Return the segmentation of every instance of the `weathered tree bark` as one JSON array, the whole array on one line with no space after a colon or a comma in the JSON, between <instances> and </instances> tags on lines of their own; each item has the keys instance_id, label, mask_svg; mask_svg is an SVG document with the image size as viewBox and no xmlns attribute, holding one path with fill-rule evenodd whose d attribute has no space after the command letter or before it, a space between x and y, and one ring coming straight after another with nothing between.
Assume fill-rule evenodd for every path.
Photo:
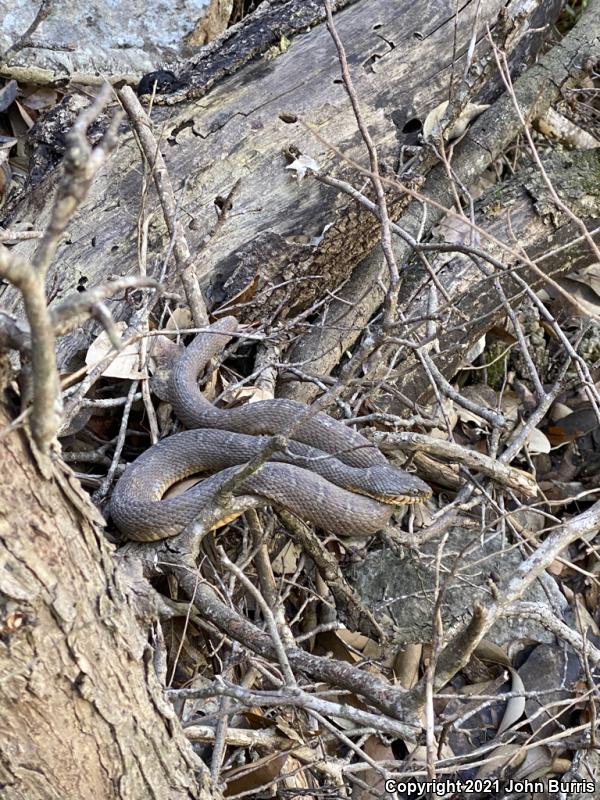
<instances>
[{"instance_id":1,"label":"weathered tree bark","mask_svg":"<svg viewBox=\"0 0 600 800\"><path fill-rule=\"evenodd\" d=\"M323 331L318 324L291 349L288 355L290 362L302 362L305 372L327 376L346 351L351 348L383 299L383 291L373 288L380 274L385 285L386 273L382 268L382 256L378 249L363 260L327 311L328 326ZM515 83L515 92L521 109L530 119L542 113L560 97L561 87L571 81L573 67L584 63L594 42L594 32L600 23L600 4L594 2L573 30ZM456 148L452 161L453 173L467 189L514 139L519 123L511 98L506 94L469 127L464 138ZM421 194L437 203L437 207L428 207L426 230L430 230L444 217L444 209L454 204L454 189L448 180L445 167L440 163L428 176ZM401 312L413 311L415 281L427 281L428 277L420 262L415 262L401 290L399 300ZM423 218L423 204L415 199L401 217L401 227L415 238L421 227ZM297 383L280 386L279 394L309 403L319 391L313 383ZM398 237L393 238L396 261L405 266L412 256L412 247ZM534 246L536 233L526 235L526 242Z\"/></svg>"},{"instance_id":2,"label":"weathered tree bark","mask_svg":"<svg viewBox=\"0 0 600 800\"><path fill-rule=\"evenodd\" d=\"M492 277L497 278L509 301L516 307L526 296L524 285L535 292L544 287L554 294L552 278L582 269L595 262L595 255L576 224L554 209L547 187L540 178L537 167L530 167L519 172L514 179L487 193L477 204L477 223L499 242L512 247L515 254L512 258L499 246L487 247L489 254L503 261L506 271L503 275L488 266L488 277L468 256L456 255L440 271L438 277L453 305L441 314L443 335L440 354L434 359L447 376L455 374L468 350L506 314ZM545 159L544 166L554 188L583 222L596 242L600 241L596 223L600 214L600 148L574 153L556 153ZM417 402L424 401L431 390L430 382L421 365L416 363L412 353L406 353L406 359L394 383L399 391ZM426 304L418 287L423 281L421 270L415 267L408 271L401 293L402 304L410 309L415 318L426 313ZM520 247L538 267L538 272L524 265L517 266L516 256ZM440 306L446 306L446 298L440 298Z\"/></svg>"},{"instance_id":3,"label":"weathered tree bark","mask_svg":"<svg viewBox=\"0 0 600 800\"><path fill-rule=\"evenodd\" d=\"M293 147L317 160L324 170L360 184L363 179L303 125L312 125L322 139L341 149L347 158L366 164L365 151L341 80L335 48L323 24L292 40L290 47L275 58L251 61L238 73L219 82L204 98L187 104L153 109L153 119L161 135L161 149L172 177L181 179L180 207L190 245L210 305L214 307L257 275L263 284L311 274L312 242L349 202L330 189L312 181L299 183L287 169L286 151ZM424 120L428 112L447 97L449 77L462 71L475 17L475 5L467 4L458 15L456 31L459 60L454 64L454 2L432 4L427 0L408 3L402 9L387 0L362 0L336 14L336 26L345 46L366 121L383 160L394 172L401 144L408 140L403 129L410 120ZM101 172L73 224L76 235L59 250L47 284L54 303L75 289L83 278L89 286L115 274L123 275L137 272L137 222L141 204L141 173L138 149L131 133L124 133L119 150ZM17 227L31 225L38 228L46 223L57 177L51 174L13 210L9 223ZM559 4L554 0L525 5L530 22L515 46L515 63L526 64L537 50L543 25L553 19ZM89 346L91 324L58 342L59 365L66 368L72 356ZM485 0L479 5L478 38L483 39L487 26L493 26L503 5L499 0ZM168 247L168 233L160 212L153 217L149 232L151 252L164 253ZM214 206L236 186L232 208L214 238L202 246L218 221ZM0 297L6 311L19 308L20 297L8 287ZM117 319L131 314L126 302L110 304ZM497 81L487 87L484 99L499 95ZM17 249L26 258L33 245L22 242ZM180 288L171 272L170 287ZM152 275L161 273L160 257ZM234 272L230 287L223 288Z\"/></svg>"},{"instance_id":4,"label":"weathered tree bark","mask_svg":"<svg viewBox=\"0 0 600 800\"><path fill-rule=\"evenodd\" d=\"M47 480L36 470L23 432L14 432L0 438L2 478L0 485L0 794L4 800L38 800L88 798L196 800L209 797L205 769L186 741L171 705L164 700L153 662L153 649L149 642L153 613L150 601L141 620L136 614L142 600L127 577L114 563L111 546L104 538L100 517L69 471L57 465L54 480ZM3 412L0 422L3 428L9 421Z\"/></svg>"},{"instance_id":5,"label":"weathered tree bark","mask_svg":"<svg viewBox=\"0 0 600 800\"><path fill-rule=\"evenodd\" d=\"M457 254L436 271L439 284L446 291L446 297L439 296L440 353L433 358L443 374L450 377L455 374L467 352L506 312L500 301L493 279L497 278L509 300L514 302L525 296L521 280L534 291L546 286L551 287L553 278L581 269L595 262L595 254L583 238L577 225L553 208L548 189L539 176L537 167L525 167L510 180L493 187L475 204L475 224L493 240L478 242L487 254L503 264L506 272L496 271L483 260ZM374 300L383 301L384 291L359 280L359 274L377 269L384 257L376 251L363 264L341 294L346 297L354 292L354 304L340 305L329 314L326 328L316 327L293 348L291 360L308 363L304 370L325 380L344 352L360 335L359 322L371 314ZM597 220L600 210L600 185L597 179L600 168L600 149L575 152L562 152L544 158L544 167L552 184L598 241ZM410 321L427 318L430 277L417 260L405 271L399 296L400 306L407 316L405 331L418 340L426 337L426 325ZM412 350L400 348L401 356L397 361L398 366L388 381L394 384L396 398L403 395L416 403L425 401L432 388L428 375ZM309 402L319 390L312 383L287 383L283 377L279 394ZM406 405L384 394L378 397L381 409L402 415L409 411ZM522 250L538 267L538 272L518 262L517 253ZM514 249L512 256L492 239ZM380 370L385 368L383 355L377 362ZM365 380L374 379L375 375L365 374ZM486 278L486 267L492 274Z\"/></svg>"}]
</instances>

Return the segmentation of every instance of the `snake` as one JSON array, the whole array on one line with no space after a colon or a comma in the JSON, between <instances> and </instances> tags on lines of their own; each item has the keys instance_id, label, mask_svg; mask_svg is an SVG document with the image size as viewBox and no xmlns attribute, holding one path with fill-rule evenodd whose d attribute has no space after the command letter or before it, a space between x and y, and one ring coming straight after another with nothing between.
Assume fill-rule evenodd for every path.
<instances>
[{"instance_id":1,"label":"snake","mask_svg":"<svg viewBox=\"0 0 600 800\"><path fill-rule=\"evenodd\" d=\"M212 358L221 354L240 329L236 317L228 316L217 320L194 338L174 363L168 386L168 398L178 419L187 429L156 442L126 467L114 488L110 502L110 515L115 524L128 538L139 541L156 541L177 535L212 501L228 479L244 465L261 454L274 435L284 435L287 445L235 488L234 494L255 496L264 505L280 506L328 533L343 536L369 536L386 527L396 506L424 501L431 496L431 488L420 478L390 463L377 447L356 430L320 411L315 413L310 406L288 399L267 399L231 408L218 408L203 396L197 380ZM177 482L196 474L209 475L200 483L178 496L164 496ZM231 515L224 516L214 527L231 520Z\"/></svg>"}]
</instances>

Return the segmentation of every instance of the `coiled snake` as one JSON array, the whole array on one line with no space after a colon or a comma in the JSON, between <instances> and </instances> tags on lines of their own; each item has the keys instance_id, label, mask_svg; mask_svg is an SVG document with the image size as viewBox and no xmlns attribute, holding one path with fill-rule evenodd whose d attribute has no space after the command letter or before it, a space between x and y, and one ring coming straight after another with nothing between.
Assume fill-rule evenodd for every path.
<instances>
[{"instance_id":1,"label":"coiled snake","mask_svg":"<svg viewBox=\"0 0 600 800\"><path fill-rule=\"evenodd\" d=\"M152 541L175 535L196 516L232 472L261 452L273 434L294 434L285 452L276 453L261 469L243 482L236 492L247 495L257 495L268 504L280 505L325 530L340 535L371 535L386 525L395 505L417 502L431 496L430 487L418 478L390 464L379 450L360 434L323 413L308 416L309 406L284 399L266 400L231 409L218 409L204 398L198 387L197 377L210 359L222 351L239 327L234 317L224 317L194 339L173 367L168 396L179 419L190 429L169 437L152 446L128 466L114 489L111 501L111 516L119 528L130 538L142 541ZM188 476L208 471L217 473L180 496L162 499L169 487Z\"/></svg>"}]
</instances>

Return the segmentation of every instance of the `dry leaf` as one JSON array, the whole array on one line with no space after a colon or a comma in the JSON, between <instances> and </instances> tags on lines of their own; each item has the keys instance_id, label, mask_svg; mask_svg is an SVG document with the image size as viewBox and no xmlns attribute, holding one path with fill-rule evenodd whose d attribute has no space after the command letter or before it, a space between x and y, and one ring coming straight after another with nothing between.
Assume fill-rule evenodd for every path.
<instances>
[{"instance_id":1,"label":"dry leaf","mask_svg":"<svg viewBox=\"0 0 600 800\"><path fill-rule=\"evenodd\" d=\"M577 271L567 276L568 277L586 284L600 297L600 264L594 263Z\"/></svg>"},{"instance_id":2,"label":"dry leaf","mask_svg":"<svg viewBox=\"0 0 600 800\"><path fill-rule=\"evenodd\" d=\"M488 423L475 413L461 406L457 405L457 416L460 421L464 423L474 423L480 428L487 428Z\"/></svg>"},{"instance_id":3,"label":"dry leaf","mask_svg":"<svg viewBox=\"0 0 600 800\"><path fill-rule=\"evenodd\" d=\"M436 234L442 238L446 243L462 244L474 246L478 246L481 242L481 237L478 231L476 231L466 218L454 214L445 216L434 230Z\"/></svg>"},{"instance_id":4,"label":"dry leaf","mask_svg":"<svg viewBox=\"0 0 600 800\"><path fill-rule=\"evenodd\" d=\"M517 421L519 413L523 405L522 401L515 391L508 389L503 392L501 400L500 409L503 415L510 421Z\"/></svg>"},{"instance_id":5,"label":"dry leaf","mask_svg":"<svg viewBox=\"0 0 600 800\"><path fill-rule=\"evenodd\" d=\"M415 747L410 752L410 760L418 764L423 764L427 763L427 748L423 744ZM441 749L440 758L443 759L449 759L454 757L454 753L448 744L444 744ZM405 743L409 747L410 747L409 743Z\"/></svg>"},{"instance_id":6,"label":"dry leaf","mask_svg":"<svg viewBox=\"0 0 600 800\"><path fill-rule=\"evenodd\" d=\"M571 278L557 276L555 280L568 295L568 297L561 295L557 300L563 307L566 301L569 313L576 317L585 317L588 315L596 319L600 319L600 299L595 291L587 284Z\"/></svg>"},{"instance_id":7,"label":"dry leaf","mask_svg":"<svg viewBox=\"0 0 600 800\"><path fill-rule=\"evenodd\" d=\"M472 346L462 358L462 365L467 367L473 364L474 361L484 352L486 345L486 336L484 335L476 342Z\"/></svg>"},{"instance_id":8,"label":"dry leaf","mask_svg":"<svg viewBox=\"0 0 600 800\"><path fill-rule=\"evenodd\" d=\"M213 316L217 319L228 314L232 313L231 309L238 305L244 304L250 301L255 294L259 287L260 281L260 275L256 274L251 281L236 294L227 300L224 305L213 311Z\"/></svg>"},{"instance_id":9,"label":"dry leaf","mask_svg":"<svg viewBox=\"0 0 600 800\"><path fill-rule=\"evenodd\" d=\"M590 614L585 606L584 606L582 597L579 594L576 599L578 619L578 625L579 629L586 633L590 632L596 637L600 636L600 630L594 619Z\"/></svg>"},{"instance_id":10,"label":"dry leaf","mask_svg":"<svg viewBox=\"0 0 600 800\"><path fill-rule=\"evenodd\" d=\"M450 429L454 429L458 420L456 405L452 399L445 397L442 399L441 408L437 401L425 407L426 413L437 423L438 427L434 428L430 431L430 435L439 438L446 440L448 437L448 432L446 426L447 419Z\"/></svg>"},{"instance_id":11,"label":"dry leaf","mask_svg":"<svg viewBox=\"0 0 600 800\"><path fill-rule=\"evenodd\" d=\"M21 98L21 104L31 111L40 111L55 106L58 101L58 95L57 91L48 87L41 87L25 97Z\"/></svg>"},{"instance_id":12,"label":"dry leaf","mask_svg":"<svg viewBox=\"0 0 600 800\"><path fill-rule=\"evenodd\" d=\"M524 779L533 780L540 778L547 774L550 770L554 771L551 751L547 746L539 745L528 750L526 754L525 759L513 776L513 780L520 780Z\"/></svg>"},{"instance_id":13,"label":"dry leaf","mask_svg":"<svg viewBox=\"0 0 600 800\"><path fill-rule=\"evenodd\" d=\"M477 778L481 779L491 774L504 768L510 763L514 765L519 763L525 758L525 752L521 746L517 744L503 745L493 750L489 757L486 758L486 763L481 766L477 773Z\"/></svg>"},{"instance_id":14,"label":"dry leaf","mask_svg":"<svg viewBox=\"0 0 600 800\"><path fill-rule=\"evenodd\" d=\"M564 418L568 416L572 413L572 409L567 406L565 403L555 402L551 408L549 416L552 421L557 421Z\"/></svg>"},{"instance_id":15,"label":"dry leaf","mask_svg":"<svg viewBox=\"0 0 600 800\"><path fill-rule=\"evenodd\" d=\"M469 697L472 695L491 695L496 693L502 685L506 683L507 676L505 672L492 679L464 685L456 689L457 696L462 697Z\"/></svg>"},{"instance_id":16,"label":"dry leaf","mask_svg":"<svg viewBox=\"0 0 600 800\"><path fill-rule=\"evenodd\" d=\"M525 687L518 673L512 667L508 667L512 677L511 692L522 692L524 696L511 697L508 701L503 718L498 730L498 735L507 730L520 719L525 709Z\"/></svg>"},{"instance_id":17,"label":"dry leaf","mask_svg":"<svg viewBox=\"0 0 600 800\"><path fill-rule=\"evenodd\" d=\"M530 537L534 538L534 534L538 533L544 529L546 525L545 517L541 514L526 508L514 509L508 512L511 520L525 532L528 538Z\"/></svg>"},{"instance_id":18,"label":"dry leaf","mask_svg":"<svg viewBox=\"0 0 600 800\"><path fill-rule=\"evenodd\" d=\"M227 397L228 402L236 402L243 401L249 404L269 399L273 399L273 394L267 390L260 387L252 386L243 386L239 387L235 387L228 392Z\"/></svg>"},{"instance_id":19,"label":"dry leaf","mask_svg":"<svg viewBox=\"0 0 600 800\"><path fill-rule=\"evenodd\" d=\"M361 661L361 655L354 652L349 644L344 641L345 628L338 631L326 631L317 635L318 652L330 652L335 659L353 664Z\"/></svg>"},{"instance_id":20,"label":"dry leaf","mask_svg":"<svg viewBox=\"0 0 600 800\"><path fill-rule=\"evenodd\" d=\"M14 80L10 80L7 84L0 89L0 112L7 110L14 101L16 99L18 88L17 82Z\"/></svg>"},{"instance_id":21,"label":"dry leaf","mask_svg":"<svg viewBox=\"0 0 600 800\"><path fill-rule=\"evenodd\" d=\"M561 775L570 771L573 767L573 760L569 758L563 757L559 757L555 756L552 760L550 772Z\"/></svg>"},{"instance_id":22,"label":"dry leaf","mask_svg":"<svg viewBox=\"0 0 600 800\"><path fill-rule=\"evenodd\" d=\"M134 343L126 346L120 351L102 373L103 376L123 379L138 380L146 377L139 370L139 343ZM86 354L85 361L89 372L110 353L115 351L107 334L104 330L91 344ZM116 329L122 334L128 326L124 321L116 322Z\"/></svg>"},{"instance_id":23,"label":"dry leaf","mask_svg":"<svg viewBox=\"0 0 600 800\"><path fill-rule=\"evenodd\" d=\"M352 800L373 800L374 797L383 797L390 796L385 790L385 776L380 770L370 767L361 773L361 783L354 785L352 791ZM383 743L378 736L369 736L362 747L363 751L375 762L390 762L396 760L391 745Z\"/></svg>"},{"instance_id":24,"label":"dry leaf","mask_svg":"<svg viewBox=\"0 0 600 800\"><path fill-rule=\"evenodd\" d=\"M168 488L164 495L164 498L173 498L183 494L196 485L201 482L202 478L198 476L193 476L177 482Z\"/></svg>"},{"instance_id":25,"label":"dry leaf","mask_svg":"<svg viewBox=\"0 0 600 800\"><path fill-rule=\"evenodd\" d=\"M193 327L193 321L190 309L186 307L178 307L170 311L168 319L165 326L167 330L184 330Z\"/></svg>"},{"instance_id":26,"label":"dry leaf","mask_svg":"<svg viewBox=\"0 0 600 800\"><path fill-rule=\"evenodd\" d=\"M287 169L296 171L296 176L299 183L305 176L307 171L310 170L316 173L320 173L320 168L317 162L311 157L304 155L300 155L290 164L285 167Z\"/></svg>"},{"instance_id":27,"label":"dry leaf","mask_svg":"<svg viewBox=\"0 0 600 800\"><path fill-rule=\"evenodd\" d=\"M489 640L483 639L477 646L475 650L475 654L480 660L497 664L510 668L510 660L505 652L500 646Z\"/></svg>"},{"instance_id":28,"label":"dry leaf","mask_svg":"<svg viewBox=\"0 0 600 800\"><path fill-rule=\"evenodd\" d=\"M560 561L555 559L547 568L547 572L552 575L557 577L563 574L566 570L565 564Z\"/></svg>"},{"instance_id":29,"label":"dry leaf","mask_svg":"<svg viewBox=\"0 0 600 800\"><path fill-rule=\"evenodd\" d=\"M20 115L28 130L30 130L35 124L35 120L31 116L23 105L19 101L15 101L15 105Z\"/></svg>"},{"instance_id":30,"label":"dry leaf","mask_svg":"<svg viewBox=\"0 0 600 800\"><path fill-rule=\"evenodd\" d=\"M289 739L303 745L303 739L300 735L297 729L288 723L285 718L279 715L275 719L275 723L277 730Z\"/></svg>"},{"instance_id":31,"label":"dry leaf","mask_svg":"<svg viewBox=\"0 0 600 800\"><path fill-rule=\"evenodd\" d=\"M599 426L598 419L594 410L591 406L586 406L578 409L557 420L547 428L547 434L550 441L553 446L557 446L564 443L571 442L596 430Z\"/></svg>"},{"instance_id":32,"label":"dry leaf","mask_svg":"<svg viewBox=\"0 0 600 800\"><path fill-rule=\"evenodd\" d=\"M355 651L364 654L365 649L370 641L369 637L359 633L342 628L341 630L335 631L335 635L343 642ZM381 655L381 650L377 648L377 654Z\"/></svg>"},{"instance_id":33,"label":"dry leaf","mask_svg":"<svg viewBox=\"0 0 600 800\"><path fill-rule=\"evenodd\" d=\"M527 438L527 445L529 452L533 455L545 453L549 453L553 447L546 435L536 428L533 428L530 432Z\"/></svg>"},{"instance_id":34,"label":"dry leaf","mask_svg":"<svg viewBox=\"0 0 600 800\"><path fill-rule=\"evenodd\" d=\"M297 568L298 560L302 551L300 546L290 540L284 546L272 562L272 570L275 575L293 574Z\"/></svg>"},{"instance_id":35,"label":"dry leaf","mask_svg":"<svg viewBox=\"0 0 600 800\"><path fill-rule=\"evenodd\" d=\"M397 682L406 689L410 689L417 683L419 675L419 668L422 652L422 644L406 644L396 655L394 659L393 669Z\"/></svg>"},{"instance_id":36,"label":"dry leaf","mask_svg":"<svg viewBox=\"0 0 600 800\"><path fill-rule=\"evenodd\" d=\"M486 409L496 409L498 404L498 395L493 389L485 384L480 384L476 385L462 387L461 392L462 396L468 399ZM459 419L462 423L473 422L480 428L487 429L488 423L475 413L456 404L456 412Z\"/></svg>"},{"instance_id":37,"label":"dry leaf","mask_svg":"<svg viewBox=\"0 0 600 800\"><path fill-rule=\"evenodd\" d=\"M285 770L282 770L283 777L282 784L283 789L281 793L283 796L293 798L301 798L307 795L309 787L309 778L305 770L300 769L301 765L297 759L290 756L285 764ZM293 790L299 790L297 793Z\"/></svg>"},{"instance_id":38,"label":"dry leaf","mask_svg":"<svg viewBox=\"0 0 600 800\"><path fill-rule=\"evenodd\" d=\"M288 754L278 755L268 755L253 762L233 769L224 771L221 776L226 783L226 795L255 792L262 787L271 783L280 777L288 760Z\"/></svg>"}]
</instances>

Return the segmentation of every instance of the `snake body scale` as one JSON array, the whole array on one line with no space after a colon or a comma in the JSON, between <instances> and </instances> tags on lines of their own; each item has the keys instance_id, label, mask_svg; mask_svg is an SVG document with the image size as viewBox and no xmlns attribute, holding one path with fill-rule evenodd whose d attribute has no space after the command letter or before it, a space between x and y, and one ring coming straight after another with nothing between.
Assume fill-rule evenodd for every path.
<instances>
[{"instance_id":1,"label":"snake body scale","mask_svg":"<svg viewBox=\"0 0 600 800\"><path fill-rule=\"evenodd\" d=\"M159 441L128 466L113 491L110 509L114 522L131 540L152 541L176 535L209 503L225 480L241 465L248 462L263 450L271 435L294 433L286 452L278 452L238 488L239 493L257 495L268 503L282 506L318 527L339 535L371 535L386 525L396 505L421 501L432 495L429 486L415 476L390 464L379 450L360 434L323 413L308 416L309 406L294 401L279 399L262 401L232 409L218 409L204 398L198 387L197 377L210 359L222 351L239 327L236 318L226 316L215 323L188 346L173 368L168 396L178 417L190 429ZM182 495L162 499L165 492L178 481L191 475L208 471L216 473Z\"/></svg>"}]
</instances>

